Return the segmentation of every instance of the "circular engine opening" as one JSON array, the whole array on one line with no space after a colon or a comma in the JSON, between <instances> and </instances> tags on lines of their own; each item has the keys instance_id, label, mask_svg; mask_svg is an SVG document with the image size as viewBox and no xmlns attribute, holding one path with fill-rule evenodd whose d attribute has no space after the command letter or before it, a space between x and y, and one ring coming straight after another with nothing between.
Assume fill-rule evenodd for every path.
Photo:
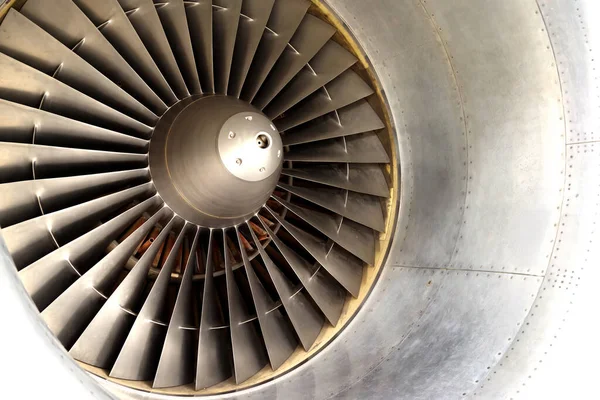
<instances>
[{"instance_id":1,"label":"circular engine opening","mask_svg":"<svg viewBox=\"0 0 600 400\"><path fill-rule=\"evenodd\" d=\"M29 0L18 10L11 9L2 23L0 64L8 79L0 104L0 113L19 116L15 135L1 138L0 148L10 155L8 173L2 176L11 200L3 202L0 225L21 279L50 329L82 368L105 379L134 389L172 395L199 395L229 392L256 385L292 370L325 347L354 316L375 283L390 242L398 200L396 151L385 99L369 62L344 25L320 1L290 0L252 1L166 2L164 8L140 2L135 9L114 9L104 2L91 2L80 8L71 3Z\"/></svg>"}]
</instances>

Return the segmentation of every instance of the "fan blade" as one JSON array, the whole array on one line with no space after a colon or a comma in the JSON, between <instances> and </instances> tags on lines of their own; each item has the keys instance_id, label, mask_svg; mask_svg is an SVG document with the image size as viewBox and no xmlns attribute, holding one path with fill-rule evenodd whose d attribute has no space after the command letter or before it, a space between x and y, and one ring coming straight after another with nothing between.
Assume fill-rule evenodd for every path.
<instances>
[{"instance_id":1,"label":"fan blade","mask_svg":"<svg viewBox=\"0 0 600 400\"><path fill-rule=\"evenodd\" d=\"M0 115L4 116L0 122L0 140L8 142L30 143L90 149L105 149L110 150L116 147L123 151L129 151L139 153L147 153L149 145L148 141L70 119L34 108L0 99Z\"/></svg>"},{"instance_id":2,"label":"fan blade","mask_svg":"<svg viewBox=\"0 0 600 400\"><path fill-rule=\"evenodd\" d=\"M148 125L154 125L159 118L135 99L91 66L76 54L14 9L10 9L7 15L0 26L0 51L9 56L49 75L71 87L83 93Z\"/></svg>"},{"instance_id":3,"label":"fan blade","mask_svg":"<svg viewBox=\"0 0 600 400\"><path fill-rule=\"evenodd\" d=\"M346 106L362 99L372 94L373 91L365 81L353 71L349 69L329 83L324 86L321 90L313 94L288 112L284 117L275 122L280 131L284 131ZM278 114L269 110L265 110L266 115L274 119Z\"/></svg>"},{"instance_id":4,"label":"fan blade","mask_svg":"<svg viewBox=\"0 0 600 400\"><path fill-rule=\"evenodd\" d=\"M107 298L105 294L114 284L122 270L139 245L155 225L169 213L168 208L164 207L156 212L140 227L136 230L74 283L42 312L42 316L50 329L61 342L66 349L70 349L80 335L99 310Z\"/></svg>"},{"instance_id":5,"label":"fan blade","mask_svg":"<svg viewBox=\"0 0 600 400\"><path fill-rule=\"evenodd\" d=\"M243 86L241 98L249 102L252 102L269 73L288 44L294 33L300 24L310 5L310 2L306 0L277 0L273 7L267 23L267 27L264 32Z\"/></svg>"},{"instance_id":6,"label":"fan blade","mask_svg":"<svg viewBox=\"0 0 600 400\"><path fill-rule=\"evenodd\" d=\"M213 59L214 67L215 93L226 95L228 91L228 86L234 50L240 17L240 13L242 4L242 0L213 0Z\"/></svg>"},{"instance_id":7,"label":"fan blade","mask_svg":"<svg viewBox=\"0 0 600 400\"><path fill-rule=\"evenodd\" d=\"M140 197L147 197L155 192L153 183L147 183L112 194L84 203L19 223L2 230L8 248L16 265L19 270L53 251L58 247L72 240L85 231L100 218L113 211Z\"/></svg>"},{"instance_id":8,"label":"fan blade","mask_svg":"<svg viewBox=\"0 0 600 400\"><path fill-rule=\"evenodd\" d=\"M287 131L285 133L282 138L284 145L288 146L329 139L353 135L360 133L379 130L386 127L366 100L361 100L335 111L329 116L325 116L312 122Z\"/></svg>"},{"instance_id":9,"label":"fan blade","mask_svg":"<svg viewBox=\"0 0 600 400\"><path fill-rule=\"evenodd\" d=\"M297 347L297 342L285 318L279 310L275 308L275 303L265 289L256 274L251 264L244 246L240 243L239 247L247 277L251 291L259 322L261 331L268 355L272 370L274 370L278 368L287 360ZM236 233L239 238L239 232L236 227ZM252 227L248 225L249 230L252 231ZM256 247L262 246L259 242Z\"/></svg>"},{"instance_id":10,"label":"fan blade","mask_svg":"<svg viewBox=\"0 0 600 400\"><path fill-rule=\"evenodd\" d=\"M346 294L344 289L331 276L324 274L320 265L312 265L293 250L286 245L264 224L265 229L275 245L291 267L316 304L323 313L331 325L335 326L341 314L345 301ZM265 207L273 215L277 214L269 208Z\"/></svg>"},{"instance_id":11,"label":"fan blade","mask_svg":"<svg viewBox=\"0 0 600 400\"><path fill-rule=\"evenodd\" d=\"M0 68L3 72L0 76L0 98L32 107L39 108L46 111L84 122L125 133L148 139L152 132L152 128L102 104L47 75L0 53Z\"/></svg>"},{"instance_id":12,"label":"fan blade","mask_svg":"<svg viewBox=\"0 0 600 400\"><path fill-rule=\"evenodd\" d=\"M370 265L374 265L375 257L375 236L373 230L338 215L334 216L319 211L306 209L290 203L283 200L273 195L273 198L293 213L328 237L336 243L365 262Z\"/></svg>"},{"instance_id":13,"label":"fan blade","mask_svg":"<svg viewBox=\"0 0 600 400\"><path fill-rule=\"evenodd\" d=\"M50 178L70 175L73 170L83 170L87 173L112 171L126 169L147 167L147 155L76 149L16 143L3 143L0 147L0 182L5 183L28 180Z\"/></svg>"},{"instance_id":14,"label":"fan blade","mask_svg":"<svg viewBox=\"0 0 600 400\"><path fill-rule=\"evenodd\" d=\"M165 305L167 298L167 292L172 272L178 257L178 252L191 225L186 225L179 234L147 298L142 307L110 372L110 376L122 379L148 381L154 379L158 365L167 330L167 325L163 323L165 311Z\"/></svg>"},{"instance_id":15,"label":"fan blade","mask_svg":"<svg viewBox=\"0 0 600 400\"><path fill-rule=\"evenodd\" d=\"M312 58L306 67L301 70L294 78L265 109L264 112L273 118L280 115L325 85L325 86L335 79L351 72L347 70L358 61L354 56L334 41L328 41L315 57ZM366 90L355 82L348 80L348 84L354 84L357 92ZM363 85L366 85L363 80Z\"/></svg>"},{"instance_id":16,"label":"fan blade","mask_svg":"<svg viewBox=\"0 0 600 400\"><path fill-rule=\"evenodd\" d=\"M152 388L160 388L177 386L194 382L194 359L196 355L194 347L195 331L195 325L193 315L192 286L192 279L197 260L197 251L200 232L200 228L196 228L195 236L190 249L190 254L188 258L179 289L175 305L169 325Z\"/></svg>"},{"instance_id":17,"label":"fan blade","mask_svg":"<svg viewBox=\"0 0 600 400\"><path fill-rule=\"evenodd\" d=\"M252 317L248 312L243 298L233 275L232 262L226 243L227 238L224 230L223 233L223 251L225 262L227 293L229 312L232 349L233 356L234 376L237 384L244 382L262 369L267 362L265 351L254 323L250 321Z\"/></svg>"},{"instance_id":18,"label":"fan blade","mask_svg":"<svg viewBox=\"0 0 600 400\"><path fill-rule=\"evenodd\" d=\"M320 162L357 163L367 163L371 164L378 163L389 163L390 159L377 134L371 132L363 133L363 134L317 142L292 147L290 151L285 154L285 159L291 161Z\"/></svg>"},{"instance_id":19,"label":"fan blade","mask_svg":"<svg viewBox=\"0 0 600 400\"><path fill-rule=\"evenodd\" d=\"M192 46L185 8L183 0L167 0L169 1L154 0L163 27L188 89L191 94L201 94L202 92Z\"/></svg>"},{"instance_id":20,"label":"fan blade","mask_svg":"<svg viewBox=\"0 0 600 400\"><path fill-rule=\"evenodd\" d=\"M381 203L379 198L373 196L360 194L342 189L337 189L325 187L314 188L291 186L280 182L279 187L289 192L354 221L378 231L383 232L385 228L385 223Z\"/></svg>"},{"instance_id":21,"label":"fan blade","mask_svg":"<svg viewBox=\"0 0 600 400\"><path fill-rule=\"evenodd\" d=\"M250 228L250 233L278 293L294 329L304 349L308 351L315 341L319 334L324 323L324 318L322 314L314 308L309 299L307 299L303 292L294 288L291 283L279 269L264 250L253 230ZM270 236L275 235L268 228L263 221L259 218L261 222Z\"/></svg>"},{"instance_id":22,"label":"fan blade","mask_svg":"<svg viewBox=\"0 0 600 400\"><path fill-rule=\"evenodd\" d=\"M335 28L312 15L307 14L304 18L285 50L271 71L252 103L256 107L263 110L287 84L296 76L335 33Z\"/></svg>"},{"instance_id":23,"label":"fan blade","mask_svg":"<svg viewBox=\"0 0 600 400\"><path fill-rule=\"evenodd\" d=\"M117 0L120 4L147 50L171 88L179 99L188 97L189 93L163 29L155 7L152 0Z\"/></svg>"},{"instance_id":24,"label":"fan blade","mask_svg":"<svg viewBox=\"0 0 600 400\"><path fill-rule=\"evenodd\" d=\"M167 109L166 105L154 91L150 88L85 15L71 0L28 0L20 10L20 12L76 53L119 86L123 88L157 115L161 115Z\"/></svg>"},{"instance_id":25,"label":"fan blade","mask_svg":"<svg viewBox=\"0 0 600 400\"><path fill-rule=\"evenodd\" d=\"M242 88L257 49L264 32L265 28L274 5L275 0L246 0L242 2L241 12L232 64L236 67L231 70L228 88L228 94L239 98L241 94Z\"/></svg>"},{"instance_id":26,"label":"fan blade","mask_svg":"<svg viewBox=\"0 0 600 400\"><path fill-rule=\"evenodd\" d=\"M93 0L72 0L98 28L102 33L140 76L161 98L169 106L178 101L177 97L170 87L124 12L117 0L104 0L100 2Z\"/></svg>"},{"instance_id":27,"label":"fan blade","mask_svg":"<svg viewBox=\"0 0 600 400\"><path fill-rule=\"evenodd\" d=\"M186 2L186 11L194 53L197 68L202 89L204 93L215 93L215 89L213 65L213 19L212 0L195 0Z\"/></svg>"},{"instance_id":28,"label":"fan blade","mask_svg":"<svg viewBox=\"0 0 600 400\"><path fill-rule=\"evenodd\" d=\"M210 233L208 246L205 277L199 333L198 352L195 385L196 391L212 386L225 380L231 376L232 372L231 366L227 360L231 360L231 351L228 333L224 321L222 311L217 301L216 290L214 280L213 241L213 229Z\"/></svg>"},{"instance_id":29,"label":"fan blade","mask_svg":"<svg viewBox=\"0 0 600 400\"><path fill-rule=\"evenodd\" d=\"M136 169L136 170L113 172L98 174L59 178L44 179L2 184L0 185L0 225L5 229L10 226L20 222L38 217L43 213L51 213L92 199L96 197L137 182L149 180L149 174L147 169Z\"/></svg>"},{"instance_id":30,"label":"fan blade","mask_svg":"<svg viewBox=\"0 0 600 400\"><path fill-rule=\"evenodd\" d=\"M179 218L175 215L164 228L118 287L105 303L70 350L70 354L79 361L102 368L110 368L113 364L135 319L135 309L141 300L142 292L146 284L148 272L157 253Z\"/></svg>"},{"instance_id":31,"label":"fan blade","mask_svg":"<svg viewBox=\"0 0 600 400\"><path fill-rule=\"evenodd\" d=\"M352 191L386 198L390 197L389 188L380 165L374 164L321 164L313 166L305 166L297 168L283 169L282 174L305 180Z\"/></svg>"},{"instance_id":32,"label":"fan blade","mask_svg":"<svg viewBox=\"0 0 600 400\"><path fill-rule=\"evenodd\" d=\"M40 311L42 311L85 272L86 261L93 259L103 252L112 241L128 226L141 216L144 211L158 203L159 199L155 196L134 207L47 255L20 271L19 274L25 288Z\"/></svg>"},{"instance_id":33,"label":"fan blade","mask_svg":"<svg viewBox=\"0 0 600 400\"><path fill-rule=\"evenodd\" d=\"M359 292L362 279L362 262L357 258L334 244L329 244L320 240L289 223L276 213L272 215L311 255L320 264L351 294L356 298Z\"/></svg>"}]
</instances>

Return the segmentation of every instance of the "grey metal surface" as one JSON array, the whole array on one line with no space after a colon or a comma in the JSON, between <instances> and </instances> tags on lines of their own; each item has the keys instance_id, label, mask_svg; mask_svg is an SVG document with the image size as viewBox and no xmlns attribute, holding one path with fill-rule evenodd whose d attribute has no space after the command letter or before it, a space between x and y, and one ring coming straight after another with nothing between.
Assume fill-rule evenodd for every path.
<instances>
[{"instance_id":1,"label":"grey metal surface","mask_svg":"<svg viewBox=\"0 0 600 400\"><path fill-rule=\"evenodd\" d=\"M279 133L271 121L262 114L251 110L232 115L222 126L217 138L219 156L222 162L231 174L244 181L256 182L264 180L274 174L279 175L283 159L283 145Z\"/></svg>"},{"instance_id":2,"label":"grey metal surface","mask_svg":"<svg viewBox=\"0 0 600 400\"><path fill-rule=\"evenodd\" d=\"M592 19L600 13L595 0L513 0L498 2L491 0L445 2L441 0L414 1L382 0L377 5L359 0L332 0L328 1L362 43L386 91L398 135L402 173L402 205L393 248L378 284L360 313L333 344L290 374L255 388L221 397L253 399L398 398L586 398L595 393L595 375L584 362L598 359L597 328L592 325L598 302L598 153L598 28ZM68 367L58 362L54 376L65 385L46 384L63 395L83 387L63 373ZM104 383L124 398L161 398L157 395L139 394ZM0 292L17 304L23 300L12 290ZM18 385L19 374L13 373L8 385ZM10 261L1 272L10 278ZM58 352L41 360L59 360ZM56 351L56 343L41 348ZM33 369L34 362L22 365Z\"/></svg>"}]
</instances>

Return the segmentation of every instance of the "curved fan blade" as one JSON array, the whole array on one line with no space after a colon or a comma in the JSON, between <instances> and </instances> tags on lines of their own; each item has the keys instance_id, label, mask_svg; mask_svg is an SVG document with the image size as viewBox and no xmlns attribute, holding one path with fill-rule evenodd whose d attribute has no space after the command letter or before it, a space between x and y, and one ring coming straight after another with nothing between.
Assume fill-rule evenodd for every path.
<instances>
[{"instance_id":1,"label":"curved fan blade","mask_svg":"<svg viewBox=\"0 0 600 400\"><path fill-rule=\"evenodd\" d=\"M233 57L232 65L236 67L231 70L230 77L230 81L228 87L228 93L233 96L240 97L243 85L262 36L273 7L275 0L243 0L241 7L241 13Z\"/></svg>"},{"instance_id":2,"label":"curved fan blade","mask_svg":"<svg viewBox=\"0 0 600 400\"><path fill-rule=\"evenodd\" d=\"M373 230L338 215L334 216L317 211L303 208L285 201L273 195L273 198L293 213L328 237L336 243L365 262L370 265L374 265L375 253L375 238Z\"/></svg>"},{"instance_id":3,"label":"curved fan blade","mask_svg":"<svg viewBox=\"0 0 600 400\"><path fill-rule=\"evenodd\" d=\"M285 134L282 138L284 144L288 146L353 135L360 133L379 130L386 127L366 100L361 100L335 111L330 115L324 117L285 132Z\"/></svg>"},{"instance_id":4,"label":"curved fan blade","mask_svg":"<svg viewBox=\"0 0 600 400\"><path fill-rule=\"evenodd\" d=\"M192 292L192 278L197 262L197 251L199 243L200 228L196 228L196 232L190 249L190 253L183 274L172 316L170 320L164 344L160 358L155 378L152 387L157 388L177 386L193 382L194 378L194 371L193 366L195 355L194 346L196 331L193 315Z\"/></svg>"},{"instance_id":5,"label":"curved fan blade","mask_svg":"<svg viewBox=\"0 0 600 400\"><path fill-rule=\"evenodd\" d=\"M85 173L100 172L146 167L147 163L147 155L66 148L15 143L3 143L0 147L0 158L2 162L0 166L0 183L6 183L26 180L52 178L71 175L72 171L81 168Z\"/></svg>"},{"instance_id":6,"label":"curved fan blade","mask_svg":"<svg viewBox=\"0 0 600 400\"><path fill-rule=\"evenodd\" d=\"M303 198L347 218L381 232L385 230L385 225L381 203L379 198L373 196L365 195L341 189L328 188L324 187L314 188L291 186L280 182L279 187L293 194Z\"/></svg>"},{"instance_id":7,"label":"curved fan blade","mask_svg":"<svg viewBox=\"0 0 600 400\"><path fill-rule=\"evenodd\" d=\"M129 93L158 115L162 114L167 108L166 104L152 90L123 58L78 7L70 0L28 0L19 11L80 56L119 86L124 88Z\"/></svg>"},{"instance_id":8,"label":"curved fan blade","mask_svg":"<svg viewBox=\"0 0 600 400\"><path fill-rule=\"evenodd\" d=\"M244 83L241 98L250 102L254 99L264 81L289 42L294 33L300 24L310 5L310 2L306 0L277 0L272 10L265 30Z\"/></svg>"},{"instance_id":9,"label":"curved fan blade","mask_svg":"<svg viewBox=\"0 0 600 400\"><path fill-rule=\"evenodd\" d=\"M145 211L152 206L157 205L158 199L154 197L146 201L103 224L35 262L19 272L24 286L40 311L43 310L80 276L85 272L86 261L95 259L105 250L110 242L129 225L133 223Z\"/></svg>"},{"instance_id":10,"label":"curved fan blade","mask_svg":"<svg viewBox=\"0 0 600 400\"><path fill-rule=\"evenodd\" d=\"M275 123L280 131L284 131L309 121L360 100L372 94L373 90L353 70L347 70L325 86L319 91L310 96L294 108L285 116ZM277 112L272 112L269 110L265 110L266 114L272 118L278 116Z\"/></svg>"},{"instance_id":11,"label":"curved fan blade","mask_svg":"<svg viewBox=\"0 0 600 400\"><path fill-rule=\"evenodd\" d=\"M308 351L315 341L319 334L324 323L324 317L313 306L310 301L301 290L294 288L291 283L279 269L264 250L260 244L253 229L250 229L250 233L278 293L281 299L282 304L288 315L296 333L304 349ZM261 218L259 218L266 231L271 235L273 234L269 229Z\"/></svg>"},{"instance_id":12,"label":"curved fan blade","mask_svg":"<svg viewBox=\"0 0 600 400\"><path fill-rule=\"evenodd\" d=\"M354 256L331 243L324 242L289 223L277 214L272 214L275 218L315 259L320 264L351 294L357 298L362 280L362 262Z\"/></svg>"},{"instance_id":13,"label":"curved fan blade","mask_svg":"<svg viewBox=\"0 0 600 400\"><path fill-rule=\"evenodd\" d=\"M292 147L290 151L285 154L285 159L291 161L320 162L347 163L389 163L389 157L381 142L376 134L372 132L362 134L306 144Z\"/></svg>"},{"instance_id":14,"label":"curved fan blade","mask_svg":"<svg viewBox=\"0 0 600 400\"><path fill-rule=\"evenodd\" d=\"M0 98L14 102L37 108L73 119L144 138L149 138L152 128L102 104L47 75L0 53L0 69L3 73L0 77Z\"/></svg>"},{"instance_id":15,"label":"curved fan blade","mask_svg":"<svg viewBox=\"0 0 600 400\"><path fill-rule=\"evenodd\" d=\"M193 0L185 3L186 7L186 12L197 68L202 89L204 93L215 93L215 89L213 63L213 19L212 0Z\"/></svg>"},{"instance_id":16,"label":"curved fan blade","mask_svg":"<svg viewBox=\"0 0 600 400\"><path fill-rule=\"evenodd\" d=\"M152 262L163 243L179 218L175 216L168 223L118 287L108 299L70 350L71 355L78 360L102 368L109 368L114 362L126 338L127 333L135 320L135 310L140 300Z\"/></svg>"},{"instance_id":17,"label":"curved fan blade","mask_svg":"<svg viewBox=\"0 0 600 400\"><path fill-rule=\"evenodd\" d=\"M310 60L309 64L298 73L295 77L268 106L264 111L268 115L272 117L279 116L320 88L330 83L335 78L341 77L344 73L350 75L351 71L347 71L357 60L354 56L334 41L329 41L325 45L314 58ZM341 84L355 84L354 90L358 93L366 88L356 84L355 80L345 78L346 82ZM332 82L332 89L336 89L334 84ZM328 90L331 88L326 86Z\"/></svg>"},{"instance_id":18,"label":"curved fan blade","mask_svg":"<svg viewBox=\"0 0 600 400\"><path fill-rule=\"evenodd\" d=\"M277 369L289 358L297 346L297 342L287 322L280 311L276 309L276 305L263 286L251 265L245 247L240 244L239 247L257 314L262 334L272 369ZM239 237L240 233L236 227L236 233ZM251 232L252 226L248 225ZM258 247L262 247L259 242Z\"/></svg>"},{"instance_id":19,"label":"curved fan blade","mask_svg":"<svg viewBox=\"0 0 600 400\"><path fill-rule=\"evenodd\" d=\"M136 182L149 180L149 174L147 169L136 169L136 170L112 172L107 173L60 178L34 180L3 184L0 185L0 224L4 229L19 222L38 217L42 212L49 213L90 200L95 197Z\"/></svg>"},{"instance_id":20,"label":"curved fan blade","mask_svg":"<svg viewBox=\"0 0 600 400\"><path fill-rule=\"evenodd\" d=\"M161 270L129 333L125 342L110 372L110 377L132 380L154 380L168 327L164 323L165 318L167 294L170 277L177 260L179 250L190 226L186 225L179 234L167 257L166 261Z\"/></svg>"},{"instance_id":21,"label":"curved fan blade","mask_svg":"<svg viewBox=\"0 0 600 400\"><path fill-rule=\"evenodd\" d=\"M256 328L248 311L237 284L233 275L231 255L226 244L227 238L225 231L223 233L223 251L225 263L226 279L228 303L234 372L235 379L238 384L245 381L262 369L267 364L267 358Z\"/></svg>"},{"instance_id":22,"label":"curved fan blade","mask_svg":"<svg viewBox=\"0 0 600 400\"><path fill-rule=\"evenodd\" d=\"M366 164L320 164L312 166L310 165L296 168L285 169L281 172L285 175L352 191L386 198L390 195L388 186L384 175L380 165Z\"/></svg>"},{"instance_id":23,"label":"curved fan blade","mask_svg":"<svg viewBox=\"0 0 600 400\"><path fill-rule=\"evenodd\" d=\"M72 0L98 28L103 35L110 41L113 46L156 93L158 93L167 105L172 105L178 100L134 29L117 0L105 0L101 1L91 0Z\"/></svg>"},{"instance_id":24,"label":"curved fan blade","mask_svg":"<svg viewBox=\"0 0 600 400\"><path fill-rule=\"evenodd\" d=\"M215 86L215 92L218 94L228 94L228 89L229 77L231 71L232 61L240 17L240 13L242 5L242 0L213 0L213 59Z\"/></svg>"},{"instance_id":25,"label":"curved fan blade","mask_svg":"<svg viewBox=\"0 0 600 400\"><path fill-rule=\"evenodd\" d=\"M182 76L164 31L152 0L118 0L120 4L147 50L174 92L179 99L185 98L190 95Z\"/></svg>"},{"instance_id":26,"label":"curved fan blade","mask_svg":"<svg viewBox=\"0 0 600 400\"><path fill-rule=\"evenodd\" d=\"M95 316L107 298L108 291L115 283L120 272L142 241L156 224L168 214L168 209L164 207L153 214L149 219L122 242L112 251L98 262L64 292L42 312L42 316L50 329L67 349L70 349L89 323Z\"/></svg>"},{"instance_id":27,"label":"curved fan blade","mask_svg":"<svg viewBox=\"0 0 600 400\"><path fill-rule=\"evenodd\" d=\"M273 99L312 58L325 44L335 33L335 28L316 17L307 14L285 50L270 73L267 79L261 87L257 95L253 100L253 104L260 109L264 109Z\"/></svg>"},{"instance_id":28,"label":"curved fan blade","mask_svg":"<svg viewBox=\"0 0 600 400\"><path fill-rule=\"evenodd\" d=\"M45 255L53 251L58 247L76 238L79 234L88 230L98 219L138 198L154 194L154 187L150 182L74 206L13 225L3 230L3 234L8 248L18 269L21 269Z\"/></svg>"},{"instance_id":29,"label":"curved fan blade","mask_svg":"<svg viewBox=\"0 0 600 400\"><path fill-rule=\"evenodd\" d=\"M14 9L11 9L0 26L0 52L35 68L77 90L148 125L152 125L157 122L158 117L135 99L91 66L80 57L62 44Z\"/></svg>"},{"instance_id":30,"label":"curved fan blade","mask_svg":"<svg viewBox=\"0 0 600 400\"><path fill-rule=\"evenodd\" d=\"M50 145L96 149L105 149L109 150L117 148L123 151L129 151L137 153L146 153L148 149L148 141L70 119L34 108L7 101L0 99L0 113L3 117L0 121L0 140L8 142L30 143L34 142L41 145Z\"/></svg>"},{"instance_id":31,"label":"curved fan blade","mask_svg":"<svg viewBox=\"0 0 600 400\"><path fill-rule=\"evenodd\" d=\"M158 0L154 0L159 16L173 52L177 61L189 91L192 94L201 94L202 92L192 46L185 8L183 0L168 0L164 1Z\"/></svg>"},{"instance_id":32,"label":"curved fan blade","mask_svg":"<svg viewBox=\"0 0 600 400\"><path fill-rule=\"evenodd\" d=\"M312 265L285 244L264 224L265 229L283 256L292 268L299 279L317 305L323 313L331 325L335 326L340 317L345 300L345 291L331 276L324 274L320 265ZM273 215L277 214L267 206L268 211Z\"/></svg>"},{"instance_id":33,"label":"curved fan blade","mask_svg":"<svg viewBox=\"0 0 600 400\"><path fill-rule=\"evenodd\" d=\"M232 369L229 361L231 357L231 349L229 339L229 329L224 322L223 313L217 298L214 277L213 231L211 229L209 236L204 287L202 301L202 310L200 320L195 386L196 390L207 388L225 380L232 375Z\"/></svg>"}]
</instances>

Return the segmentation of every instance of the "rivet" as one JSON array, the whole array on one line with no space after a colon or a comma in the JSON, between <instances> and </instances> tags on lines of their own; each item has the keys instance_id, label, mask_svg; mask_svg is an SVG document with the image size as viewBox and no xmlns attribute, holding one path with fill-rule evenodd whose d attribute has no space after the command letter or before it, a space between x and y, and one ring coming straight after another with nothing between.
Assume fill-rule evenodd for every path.
<instances>
[{"instance_id":1,"label":"rivet","mask_svg":"<svg viewBox=\"0 0 600 400\"><path fill-rule=\"evenodd\" d=\"M262 173L263 171L264 173L266 169L263 167L261 167L259 171Z\"/></svg>"},{"instance_id":2,"label":"rivet","mask_svg":"<svg viewBox=\"0 0 600 400\"><path fill-rule=\"evenodd\" d=\"M236 159L236 164L239 166L243 165L242 164L242 160L243 159L240 158Z\"/></svg>"},{"instance_id":3,"label":"rivet","mask_svg":"<svg viewBox=\"0 0 600 400\"><path fill-rule=\"evenodd\" d=\"M236 136L235 132L231 131L230 131L228 135L229 139L232 139L236 137Z\"/></svg>"}]
</instances>

